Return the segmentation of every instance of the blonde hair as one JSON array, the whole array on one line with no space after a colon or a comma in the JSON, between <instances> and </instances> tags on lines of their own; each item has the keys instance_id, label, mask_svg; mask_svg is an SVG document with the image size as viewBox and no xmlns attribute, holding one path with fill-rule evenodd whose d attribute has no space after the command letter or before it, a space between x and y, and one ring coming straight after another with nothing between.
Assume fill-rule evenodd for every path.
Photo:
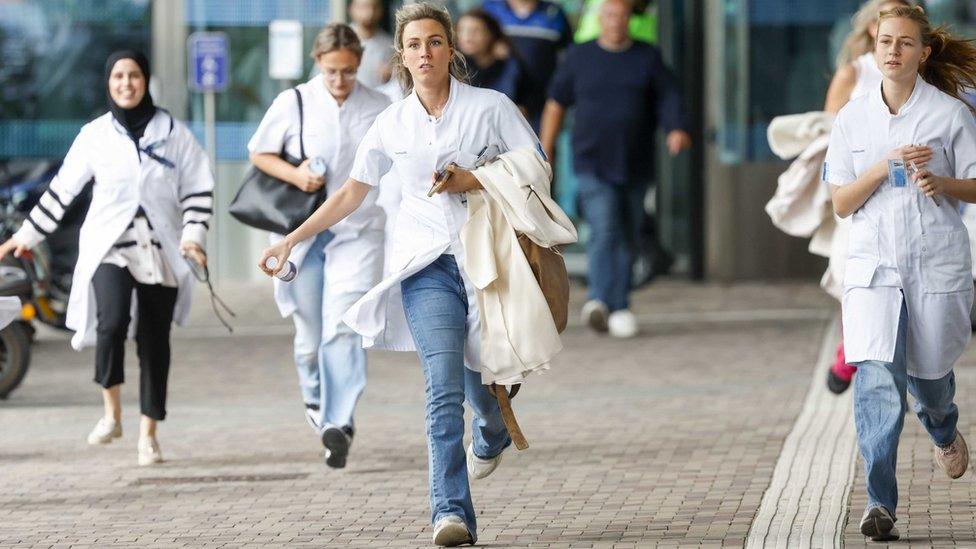
<instances>
[{"instance_id":1,"label":"blonde hair","mask_svg":"<svg viewBox=\"0 0 976 549\"><path fill-rule=\"evenodd\" d=\"M931 52L927 59L919 65L919 73L924 80L947 94L969 105L963 98L963 91L976 88L976 47L971 39L960 39L953 36L945 26L932 28L927 16L921 7L900 7L884 12L880 15L879 22L892 18L904 18L915 22L919 28L922 45L931 48ZM970 110L976 113L976 109L970 106Z\"/></svg>"},{"instance_id":2,"label":"blonde hair","mask_svg":"<svg viewBox=\"0 0 976 549\"><path fill-rule=\"evenodd\" d=\"M353 29L348 25L341 23L329 23L319 32L314 41L310 54L313 59L317 59L321 55L340 50L346 50L351 52L361 59L363 52L363 47L358 37Z\"/></svg>"},{"instance_id":3,"label":"blonde hair","mask_svg":"<svg viewBox=\"0 0 976 549\"><path fill-rule=\"evenodd\" d=\"M456 79L464 82L468 82L468 71L464 57L457 48L455 31L448 10L434 4L426 2L420 2L403 6L395 14L394 54L391 63L393 74L404 92L409 92L414 88L412 75L403 63L403 33L406 25L412 22L427 19L433 20L441 25L444 29L448 44L453 52L449 67L449 74Z\"/></svg>"},{"instance_id":4,"label":"blonde hair","mask_svg":"<svg viewBox=\"0 0 976 549\"><path fill-rule=\"evenodd\" d=\"M874 41L869 32L870 26L878 22L882 6L891 2L899 3L906 7L914 7L915 3L909 0L869 0L863 4L855 14L851 17L852 29L845 39L837 58L837 68L852 62L861 55L873 51L874 47Z\"/></svg>"}]
</instances>

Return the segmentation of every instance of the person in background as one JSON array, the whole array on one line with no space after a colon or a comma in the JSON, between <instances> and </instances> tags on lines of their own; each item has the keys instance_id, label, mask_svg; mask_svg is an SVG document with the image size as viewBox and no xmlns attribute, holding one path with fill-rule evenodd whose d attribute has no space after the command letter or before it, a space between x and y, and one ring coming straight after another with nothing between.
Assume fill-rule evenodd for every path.
<instances>
[{"instance_id":1,"label":"person in background","mask_svg":"<svg viewBox=\"0 0 976 549\"><path fill-rule=\"evenodd\" d=\"M824 111L835 114L849 101L871 91L881 85L882 75L874 55L879 13L898 7L912 7L915 3L905 0L870 0L862 5L852 18L853 28L845 40L838 58L838 69L831 81L825 102ZM839 220L832 238L830 263L823 284L831 294L840 299L842 295L844 265L846 258L849 227L849 221ZM827 386L832 393L840 394L847 390L857 368L846 363L843 338L835 352L835 359L828 373Z\"/></svg>"},{"instance_id":2,"label":"person in background","mask_svg":"<svg viewBox=\"0 0 976 549\"><path fill-rule=\"evenodd\" d=\"M556 69L559 56L564 49L572 43L572 30L569 22L561 7L547 0L486 0L482 8L497 20L512 43L519 59L524 64L526 77L525 93L523 98L528 120L534 130L538 133L542 112L546 102L548 86Z\"/></svg>"},{"instance_id":3,"label":"person in background","mask_svg":"<svg viewBox=\"0 0 976 549\"><path fill-rule=\"evenodd\" d=\"M505 94L515 103L521 107L523 103L520 99L524 85L524 69L515 55L497 20L483 9L473 8L460 17L457 22L458 47L465 57L469 72L471 85L495 90Z\"/></svg>"},{"instance_id":4,"label":"person in background","mask_svg":"<svg viewBox=\"0 0 976 549\"><path fill-rule=\"evenodd\" d=\"M654 173L654 134L659 124L664 126L669 153L673 156L692 145L685 127L680 94L675 77L665 65L657 47L630 39L628 28L631 6L629 0L607 0L601 7L601 34L598 40L575 46L568 51L553 80L542 121L541 142L551 160L566 109L575 106L575 123L572 136L575 171L579 182L579 195L583 216L591 231L587 247L588 279L588 300L582 310L583 321L594 330L622 338L632 337L638 333L637 320L629 308L633 261L645 210L644 200Z\"/></svg>"},{"instance_id":5,"label":"person in background","mask_svg":"<svg viewBox=\"0 0 976 549\"><path fill-rule=\"evenodd\" d=\"M372 88L378 88L388 83L391 78L391 72L390 59L394 53L392 37L381 28L379 24L384 14L382 0L351 0L349 5L348 12L352 28L359 38L363 52L357 78L364 84Z\"/></svg>"},{"instance_id":6,"label":"person in background","mask_svg":"<svg viewBox=\"0 0 976 549\"><path fill-rule=\"evenodd\" d=\"M636 0L632 9L632 13L629 20L629 27L630 35L634 40L653 44L657 43L658 20L656 6L647 0ZM575 43L582 43L597 39L600 33L599 14L601 6L604 0L585 0L581 17L580 17L574 37Z\"/></svg>"},{"instance_id":7,"label":"person in background","mask_svg":"<svg viewBox=\"0 0 976 549\"><path fill-rule=\"evenodd\" d=\"M101 385L104 413L86 439L90 445L106 444L122 436L120 391L124 378L125 342L134 310L136 323L135 336L140 368L140 406L142 415L137 449L138 465L147 466L163 461L156 435L157 422L166 419L167 386L171 359L170 334L172 322L184 323L188 317L194 279L188 260L206 266L205 243L213 206L214 178L206 155L187 126L155 106L147 84L151 76L148 59L142 52L123 50L110 55L104 69L109 112L82 127L54 180L19 230L0 247L0 259L12 252L16 257L39 244L56 229L74 198L95 178L90 206L80 231L78 260L73 276L66 325L75 332L70 344L77 350L95 344L95 382Z\"/></svg>"},{"instance_id":8,"label":"person in background","mask_svg":"<svg viewBox=\"0 0 976 549\"><path fill-rule=\"evenodd\" d=\"M361 337L341 321L341 315L380 279L383 267L384 213L376 204L376 192L371 192L357 212L330 229L297 243L290 256L298 269L296 279L288 284L274 278L275 298L282 316L293 316L295 326L294 357L307 418L324 445L328 467L344 468L354 435L353 412L366 383L366 356ZM306 192L318 192L325 185L328 196L338 191L349 175L359 143L374 120L390 103L386 96L357 82L356 75L363 49L355 33L348 25L333 23L323 28L314 41L311 54L321 73L293 89L282 92L272 104L248 145L254 166ZM303 144L309 159L295 167L278 156L282 150L299 159ZM309 166L313 157L320 157L327 167L324 175L312 173ZM304 114L304 135L300 136L300 112L296 92L301 95ZM271 235L271 243L278 243L284 235Z\"/></svg>"}]
</instances>

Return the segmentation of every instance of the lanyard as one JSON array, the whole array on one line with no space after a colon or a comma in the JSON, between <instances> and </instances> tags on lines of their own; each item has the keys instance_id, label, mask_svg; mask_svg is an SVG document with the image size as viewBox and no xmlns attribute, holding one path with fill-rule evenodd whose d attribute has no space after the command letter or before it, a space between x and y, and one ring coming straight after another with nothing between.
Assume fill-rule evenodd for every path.
<instances>
[{"instance_id":1,"label":"lanyard","mask_svg":"<svg viewBox=\"0 0 976 549\"><path fill-rule=\"evenodd\" d=\"M217 318L230 333L233 333L233 328L224 318L221 314L218 305L224 309L230 316L236 318L236 315L216 293L211 283L209 270L206 265L200 265L188 257L184 258L189 265L194 276L197 280L206 284L210 293L212 308Z\"/></svg>"}]
</instances>

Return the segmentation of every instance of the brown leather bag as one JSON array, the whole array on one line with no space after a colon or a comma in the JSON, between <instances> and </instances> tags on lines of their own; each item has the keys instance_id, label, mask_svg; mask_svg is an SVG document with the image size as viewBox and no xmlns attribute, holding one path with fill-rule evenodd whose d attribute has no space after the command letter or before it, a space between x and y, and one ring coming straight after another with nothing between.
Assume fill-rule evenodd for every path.
<instances>
[{"instance_id":1,"label":"brown leather bag","mask_svg":"<svg viewBox=\"0 0 976 549\"><path fill-rule=\"evenodd\" d=\"M545 248L537 244L524 234L519 233L517 238L521 248L546 299L558 333L562 333L567 326L568 318L569 292L569 283L568 274L564 259L558 247Z\"/></svg>"}]
</instances>

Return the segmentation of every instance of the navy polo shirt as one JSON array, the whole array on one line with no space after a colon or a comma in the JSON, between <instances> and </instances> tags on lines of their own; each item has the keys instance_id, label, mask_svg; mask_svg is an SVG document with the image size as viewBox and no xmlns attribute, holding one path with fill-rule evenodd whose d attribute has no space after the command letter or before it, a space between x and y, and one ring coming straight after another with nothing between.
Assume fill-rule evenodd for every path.
<instances>
[{"instance_id":1,"label":"navy polo shirt","mask_svg":"<svg viewBox=\"0 0 976 549\"><path fill-rule=\"evenodd\" d=\"M561 7L554 3L544 0L540 1L533 12L524 18L518 16L511 8L505 0L486 0L483 5L483 9L496 18L511 41L524 67L527 80L525 88L524 104L536 126L545 102L548 86L556 67L559 52L572 43L572 29Z\"/></svg>"},{"instance_id":2,"label":"navy polo shirt","mask_svg":"<svg viewBox=\"0 0 976 549\"><path fill-rule=\"evenodd\" d=\"M675 76L665 65L657 47L636 41L626 50L614 52L603 49L595 40L570 48L554 77L548 95L565 108L575 107L575 114L572 138L575 171L617 184L646 183L654 176L654 137L659 123L666 132L685 128L681 98Z\"/></svg>"}]
</instances>

